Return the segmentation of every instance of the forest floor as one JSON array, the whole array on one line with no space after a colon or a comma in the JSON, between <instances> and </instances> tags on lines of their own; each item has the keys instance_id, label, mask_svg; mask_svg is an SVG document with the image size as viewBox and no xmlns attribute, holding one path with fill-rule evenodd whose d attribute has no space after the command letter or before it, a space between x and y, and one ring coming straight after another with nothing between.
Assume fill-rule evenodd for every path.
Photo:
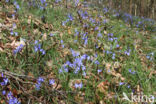
<instances>
[{"instance_id":1,"label":"forest floor","mask_svg":"<svg viewBox=\"0 0 156 104\"><path fill-rule=\"evenodd\" d=\"M47 1L47 5L44 0L29 3L23 0L13 0L8 2L4 0L1 0L0 5L0 84L0 104L48 104L127 104L135 102L141 103L146 103L153 102L156 96L156 48L156 22L153 20L144 18L134 17L128 14L120 14L117 12L107 8L102 9L86 7L82 2L76 3L68 3L68 8L63 1L51 2ZM137 96L138 98L146 94L143 99L133 99L132 94ZM126 95L129 99L123 99Z\"/></svg>"}]
</instances>

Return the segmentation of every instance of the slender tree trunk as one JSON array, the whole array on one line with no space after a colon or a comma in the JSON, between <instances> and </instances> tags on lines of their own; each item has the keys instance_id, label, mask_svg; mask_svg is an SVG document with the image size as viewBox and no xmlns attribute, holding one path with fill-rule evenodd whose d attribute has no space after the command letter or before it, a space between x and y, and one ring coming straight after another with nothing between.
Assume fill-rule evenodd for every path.
<instances>
[{"instance_id":1,"label":"slender tree trunk","mask_svg":"<svg viewBox=\"0 0 156 104\"><path fill-rule=\"evenodd\" d=\"M140 2L140 16L144 16L144 11L145 13L144 9L145 11L145 0L140 0L141 4Z\"/></svg>"},{"instance_id":2,"label":"slender tree trunk","mask_svg":"<svg viewBox=\"0 0 156 104\"><path fill-rule=\"evenodd\" d=\"M152 18L154 13L154 0L150 0L149 11L149 17Z\"/></svg>"},{"instance_id":3,"label":"slender tree trunk","mask_svg":"<svg viewBox=\"0 0 156 104\"><path fill-rule=\"evenodd\" d=\"M122 0L121 7L121 9L124 13L125 9L125 4L126 6L125 0Z\"/></svg>"},{"instance_id":4,"label":"slender tree trunk","mask_svg":"<svg viewBox=\"0 0 156 104\"><path fill-rule=\"evenodd\" d=\"M129 14L132 14L132 0L129 0Z\"/></svg>"},{"instance_id":5,"label":"slender tree trunk","mask_svg":"<svg viewBox=\"0 0 156 104\"><path fill-rule=\"evenodd\" d=\"M109 0L109 7L112 8L113 7L113 3L112 0Z\"/></svg>"},{"instance_id":6,"label":"slender tree trunk","mask_svg":"<svg viewBox=\"0 0 156 104\"><path fill-rule=\"evenodd\" d=\"M135 4L135 17L137 14L137 4Z\"/></svg>"}]
</instances>

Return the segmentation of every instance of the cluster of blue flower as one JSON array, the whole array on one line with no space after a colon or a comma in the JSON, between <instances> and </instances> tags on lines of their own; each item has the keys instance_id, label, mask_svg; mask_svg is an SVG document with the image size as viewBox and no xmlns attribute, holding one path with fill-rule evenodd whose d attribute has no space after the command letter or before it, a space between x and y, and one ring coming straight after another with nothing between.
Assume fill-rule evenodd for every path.
<instances>
[{"instance_id":1,"label":"cluster of blue flower","mask_svg":"<svg viewBox=\"0 0 156 104\"><path fill-rule=\"evenodd\" d=\"M46 0L40 0L41 4L42 5L38 5L42 11L47 5Z\"/></svg>"},{"instance_id":2,"label":"cluster of blue flower","mask_svg":"<svg viewBox=\"0 0 156 104\"><path fill-rule=\"evenodd\" d=\"M17 8L15 9L20 9L20 7L16 1L14 1L14 6Z\"/></svg>"},{"instance_id":3,"label":"cluster of blue flower","mask_svg":"<svg viewBox=\"0 0 156 104\"><path fill-rule=\"evenodd\" d=\"M21 104L20 101L19 102L17 98L13 96L12 92L10 91L9 90L8 94L6 90L3 90L2 93L3 96L7 96L8 100L8 102L7 100L8 104ZM5 77L3 73L0 73L2 78L3 78L3 81L1 82L0 83L2 87L2 88L6 86L7 86L8 82L9 84L9 80L6 76Z\"/></svg>"},{"instance_id":4,"label":"cluster of blue flower","mask_svg":"<svg viewBox=\"0 0 156 104\"><path fill-rule=\"evenodd\" d=\"M113 10L115 18L116 17L122 16L119 18L121 19L126 23L130 24L137 27L138 28L145 30L147 26L148 28L150 25L150 27L154 27L154 20L147 18L141 17L141 20L140 17L134 16L130 15L132 14L124 13L120 13L120 11ZM152 30L153 32L156 31L156 29L154 28L152 28L151 32Z\"/></svg>"},{"instance_id":5,"label":"cluster of blue flower","mask_svg":"<svg viewBox=\"0 0 156 104\"><path fill-rule=\"evenodd\" d=\"M46 53L44 49L41 48L41 45L38 41L37 39L35 42L35 44L34 48L35 52L39 52L38 51L42 53L42 55L46 55L44 54Z\"/></svg>"},{"instance_id":6,"label":"cluster of blue flower","mask_svg":"<svg viewBox=\"0 0 156 104\"><path fill-rule=\"evenodd\" d=\"M37 83L35 84L36 90L40 90L41 87L43 82L45 81L45 79L41 77L40 77L37 79ZM55 84L55 80L53 79L49 79L49 85L54 85Z\"/></svg>"},{"instance_id":7,"label":"cluster of blue flower","mask_svg":"<svg viewBox=\"0 0 156 104\"><path fill-rule=\"evenodd\" d=\"M151 62L154 58L154 52L152 52L146 55L147 60L148 58Z\"/></svg>"},{"instance_id":8,"label":"cluster of blue flower","mask_svg":"<svg viewBox=\"0 0 156 104\"><path fill-rule=\"evenodd\" d=\"M62 22L62 26L65 26L66 24L67 23L74 20L73 16L71 16L73 15L69 13L68 16L67 20Z\"/></svg>"},{"instance_id":9,"label":"cluster of blue flower","mask_svg":"<svg viewBox=\"0 0 156 104\"><path fill-rule=\"evenodd\" d=\"M21 51L24 46L25 45L21 44L14 50L13 49L13 53L14 55Z\"/></svg>"},{"instance_id":10,"label":"cluster of blue flower","mask_svg":"<svg viewBox=\"0 0 156 104\"><path fill-rule=\"evenodd\" d=\"M71 49L72 56L75 58L73 62L73 63L69 61L66 62L60 70L59 68L59 73L66 72L68 72L70 68L73 69L75 69L74 72L76 75L79 71L80 72L81 69L83 72L84 77L86 74L85 69L86 71L86 67L83 63L83 61L87 59L88 60L90 60L90 56L89 56L85 54L81 56L80 57L80 53L75 51Z\"/></svg>"},{"instance_id":11,"label":"cluster of blue flower","mask_svg":"<svg viewBox=\"0 0 156 104\"><path fill-rule=\"evenodd\" d=\"M41 77L40 76L37 80L37 82L35 86L36 86L36 90L40 90L40 88L43 81L44 83L44 79Z\"/></svg>"},{"instance_id":12,"label":"cluster of blue flower","mask_svg":"<svg viewBox=\"0 0 156 104\"><path fill-rule=\"evenodd\" d=\"M72 70L74 74L82 74L85 78L86 74L86 70L87 72L86 68L87 70L85 63L91 62L95 64L95 65L99 65L101 63L97 60L92 60L95 58L90 58L92 57L87 55L87 54L80 55L80 52L75 51L72 49L71 48L71 53L73 58L73 62L67 61L61 66L63 67L59 69L59 73L61 74L62 73L68 73L70 69L71 72ZM83 84L82 82L80 83L75 83L75 88L82 88ZM97 72L98 74L102 72L102 69L98 69ZM96 54L95 57L97 57Z\"/></svg>"}]
</instances>

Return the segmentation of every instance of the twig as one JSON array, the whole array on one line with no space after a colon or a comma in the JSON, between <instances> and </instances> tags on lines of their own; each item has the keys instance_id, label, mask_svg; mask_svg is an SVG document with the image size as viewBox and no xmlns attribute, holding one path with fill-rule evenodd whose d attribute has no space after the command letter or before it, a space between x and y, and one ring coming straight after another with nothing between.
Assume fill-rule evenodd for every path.
<instances>
[{"instance_id":1,"label":"twig","mask_svg":"<svg viewBox=\"0 0 156 104\"><path fill-rule=\"evenodd\" d=\"M3 72L4 74L11 75L19 77L27 78L31 79L35 79L34 78L26 75L19 75L19 74L8 71L1 69L0 68L0 72Z\"/></svg>"}]
</instances>

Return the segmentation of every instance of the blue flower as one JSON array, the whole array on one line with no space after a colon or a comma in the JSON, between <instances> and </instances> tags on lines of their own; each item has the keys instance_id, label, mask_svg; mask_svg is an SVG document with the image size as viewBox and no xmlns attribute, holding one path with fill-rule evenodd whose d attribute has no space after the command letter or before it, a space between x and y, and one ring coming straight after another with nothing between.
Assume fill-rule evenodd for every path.
<instances>
[{"instance_id":1,"label":"blue flower","mask_svg":"<svg viewBox=\"0 0 156 104\"><path fill-rule=\"evenodd\" d=\"M129 56L131 51L130 49L127 51L125 51L125 54Z\"/></svg>"},{"instance_id":2,"label":"blue flower","mask_svg":"<svg viewBox=\"0 0 156 104\"><path fill-rule=\"evenodd\" d=\"M54 36L54 34L52 33L50 33L50 36Z\"/></svg>"},{"instance_id":3,"label":"blue flower","mask_svg":"<svg viewBox=\"0 0 156 104\"><path fill-rule=\"evenodd\" d=\"M108 33L108 37L109 36L113 37L113 33Z\"/></svg>"},{"instance_id":4,"label":"blue flower","mask_svg":"<svg viewBox=\"0 0 156 104\"><path fill-rule=\"evenodd\" d=\"M41 55L45 55L45 50L41 49L40 48L40 52L43 54Z\"/></svg>"},{"instance_id":5,"label":"blue flower","mask_svg":"<svg viewBox=\"0 0 156 104\"><path fill-rule=\"evenodd\" d=\"M82 69L83 71L87 69L86 68L83 64L82 66Z\"/></svg>"},{"instance_id":6,"label":"blue flower","mask_svg":"<svg viewBox=\"0 0 156 104\"><path fill-rule=\"evenodd\" d=\"M120 86L126 84L124 82L120 82L119 84Z\"/></svg>"},{"instance_id":7,"label":"blue flower","mask_svg":"<svg viewBox=\"0 0 156 104\"><path fill-rule=\"evenodd\" d=\"M38 44L38 40L35 40L35 44Z\"/></svg>"},{"instance_id":8,"label":"blue flower","mask_svg":"<svg viewBox=\"0 0 156 104\"><path fill-rule=\"evenodd\" d=\"M12 18L15 18L15 14L12 14Z\"/></svg>"},{"instance_id":9,"label":"blue flower","mask_svg":"<svg viewBox=\"0 0 156 104\"><path fill-rule=\"evenodd\" d=\"M63 21L62 24L62 26L65 26L66 25L66 21Z\"/></svg>"},{"instance_id":10,"label":"blue flower","mask_svg":"<svg viewBox=\"0 0 156 104\"><path fill-rule=\"evenodd\" d=\"M9 0L4 0L7 2L9 2Z\"/></svg>"},{"instance_id":11,"label":"blue flower","mask_svg":"<svg viewBox=\"0 0 156 104\"><path fill-rule=\"evenodd\" d=\"M108 38L109 41L113 41L115 39L111 38Z\"/></svg>"},{"instance_id":12,"label":"blue flower","mask_svg":"<svg viewBox=\"0 0 156 104\"><path fill-rule=\"evenodd\" d=\"M50 79L49 82L50 85L54 85L55 84L55 80L54 79Z\"/></svg>"},{"instance_id":13,"label":"blue flower","mask_svg":"<svg viewBox=\"0 0 156 104\"><path fill-rule=\"evenodd\" d=\"M18 100L17 98L13 97L13 95L11 91L7 94L7 96L9 100L8 99L8 104L21 104Z\"/></svg>"},{"instance_id":14,"label":"blue flower","mask_svg":"<svg viewBox=\"0 0 156 104\"><path fill-rule=\"evenodd\" d=\"M40 90L41 85L44 81L45 80L41 77L40 76L37 80L37 83L35 84L36 88L36 90Z\"/></svg>"},{"instance_id":15,"label":"blue flower","mask_svg":"<svg viewBox=\"0 0 156 104\"><path fill-rule=\"evenodd\" d=\"M86 76L86 72L82 72L84 73L81 75Z\"/></svg>"},{"instance_id":16,"label":"blue flower","mask_svg":"<svg viewBox=\"0 0 156 104\"><path fill-rule=\"evenodd\" d=\"M68 68L64 68L64 71L67 72L68 72Z\"/></svg>"},{"instance_id":17,"label":"blue flower","mask_svg":"<svg viewBox=\"0 0 156 104\"><path fill-rule=\"evenodd\" d=\"M10 99L13 95L11 91L7 94L8 99L9 97Z\"/></svg>"},{"instance_id":18,"label":"blue flower","mask_svg":"<svg viewBox=\"0 0 156 104\"><path fill-rule=\"evenodd\" d=\"M115 53L113 53L112 58L114 61L115 57Z\"/></svg>"},{"instance_id":19,"label":"blue flower","mask_svg":"<svg viewBox=\"0 0 156 104\"><path fill-rule=\"evenodd\" d=\"M127 88L130 88L130 85L127 85Z\"/></svg>"},{"instance_id":20,"label":"blue flower","mask_svg":"<svg viewBox=\"0 0 156 104\"><path fill-rule=\"evenodd\" d=\"M11 30L10 34L13 35L15 33Z\"/></svg>"},{"instance_id":21,"label":"blue flower","mask_svg":"<svg viewBox=\"0 0 156 104\"><path fill-rule=\"evenodd\" d=\"M14 5L16 8L16 9L20 9L20 8L16 1L15 0Z\"/></svg>"},{"instance_id":22,"label":"blue flower","mask_svg":"<svg viewBox=\"0 0 156 104\"><path fill-rule=\"evenodd\" d=\"M107 54L111 54L112 52L107 50L106 53Z\"/></svg>"},{"instance_id":23,"label":"blue flower","mask_svg":"<svg viewBox=\"0 0 156 104\"><path fill-rule=\"evenodd\" d=\"M79 0L75 0L75 6L77 6L79 2Z\"/></svg>"},{"instance_id":24,"label":"blue flower","mask_svg":"<svg viewBox=\"0 0 156 104\"><path fill-rule=\"evenodd\" d=\"M98 74L102 72L102 70L100 69L98 69Z\"/></svg>"},{"instance_id":25,"label":"blue flower","mask_svg":"<svg viewBox=\"0 0 156 104\"><path fill-rule=\"evenodd\" d=\"M130 68L129 71L131 74L135 74L136 72L131 70Z\"/></svg>"},{"instance_id":26,"label":"blue flower","mask_svg":"<svg viewBox=\"0 0 156 104\"><path fill-rule=\"evenodd\" d=\"M85 54L81 56L81 60L83 60L87 58L89 56Z\"/></svg>"},{"instance_id":27,"label":"blue flower","mask_svg":"<svg viewBox=\"0 0 156 104\"><path fill-rule=\"evenodd\" d=\"M100 64L99 61L98 62L96 59L95 64L99 65Z\"/></svg>"},{"instance_id":28,"label":"blue flower","mask_svg":"<svg viewBox=\"0 0 156 104\"><path fill-rule=\"evenodd\" d=\"M72 63L70 61L66 61L66 64L69 65Z\"/></svg>"},{"instance_id":29,"label":"blue flower","mask_svg":"<svg viewBox=\"0 0 156 104\"><path fill-rule=\"evenodd\" d=\"M108 9L106 8L103 9L104 13L104 14L108 12Z\"/></svg>"},{"instance_id":30,"label":"blue flower","mask_svg":"<svg viewBox=\"0 0 156 104\"><path fill-rule=\"evenodd\" d=\"M97 37L102 37L102 34L99 32L98 31Z\"/></svg>"},{"instance_id":31,"label":"blue flower","mask_svg":"<svg viewBox=\"0 0 156 104\"><path fill-rule=\"evenodd\" d=\"M13 23L13 27L11 28L16 28L16 23Z\"/></svg>"},{"instance_id":32,"label":"blue flower","mask_svg":"<svg viewBox=\"0 0 156 104\"><path fill-rule=\"evenodd\" d=\"M41 55L45 55L46 51L45 50L41 48L41 44L38 43L38 40L35 40L35 41L34 45L35 43L34 50L35 52L39 51L43 54Z\"/></svg>"},{"instance_id":33,"label":"blue flower","mask_svg":"<svg viewBox=\"0 0 156 104\"><path fill-rule=\"evenodd\" d=\"M89 55L87 58L87 60L90 60L91 59Z\"/></svg>"},{"instance_id":34,"label":"blue flower","mask_svg":"<svg viewBox=\"0 0 156 104\"><path fill-rule=\"evenodd\" d=\"M94 31L95 30L98 30L99 28L100 27L95 27Z\"/></svg>"},{"instance_id":35,"label":"blue flower","mask_svg":"<svg viewBox=\"0 0 156 104\"><path fill-rule=\"evenodd\" d=\"M16 8L19 9L20 9L19 5L16 5Z\"/></svg>"},{"instance_id":36,"label":"blue flower","mask_svg":"<svg viewBox=\"0 0 156 104\"><path fill-rule=\"evenodd\" d=\"M43 5L46 1L47 0L40 0Z\"/></svg>"},{"instance_id":37,"label":"blue flower","mask_svg":"<svg viewBox=\"0 0 156 104\"><path fill-rule=\"evenodd\" d=\"M82 82L80 83L75 83L75 88L82 88L83 86Z\"/></svg>"},{"instance_id":38,"label":"blue flower","mask_svg":"<svg viewBox=\"0 0 156 104\"><path fill-rule=\"evenodd\" d=\"M80 55L80 53L78 52L76 52L72 49L70 49L73 56L74 57L76 57Z\"/></svg>"},{"instance_id":39,"label":"blue flower","mask_svg":"<svg viewBox=\"0 0 156 104\"><path fill-rule=\"evenodd\" d=\"M14 32L15 36L18 36L18 33L16 32Z\"/></svg>"},{"instance_id":40,"label":"blue flower","mask_svg":"<svg viewBox=\"0 0 156 104\"><path fill-rule=\"evenodd\" d=\"M36 52L38 51L38 47L36 46L34 46L35 53Z\"/></svg>"},{"instance_id":41,"label":"blue flower","mask_svg":"<svg viewBox=\"0 0 156 104\"><path fill-rule=\"evenodd\" d=\"M75 33L74 36L78 36L79 34L80 33L76 30L78 29L75 29Z\"/></svg>"},{"instance_id":42,"label":"blue flower","mask_svg":"<svg viewBox=\"0 0 156 104\"><path fill-rule=\"evenodd\" d=\"M8 81L9 81L8 78L4 78L3 81L4 81L4 85L7 85Z\"/></svg>"},{"instance_id":43,"label":"blue flower","mask_svg":"<svg viewBox=\"0 0 156 104\"><path fill-rule=\"evenodd\" d=\"M14 56L15 54L21 51L24 46L25 45L21 44L14 50L13 51Z\"/></svg>"},{"instance_id":44,"label":"blue flower","mask_svg":"<svg viewBox=\"0 0 156 104\"><path fill-rule=\"evenodd\" d=\"M44 79L41 77L40 76L37 80L38 83L40 83L44 82Z\"/></svg>"},{"instance_id":45,"label":"blue flower","mask_svg":"<svg viewBox=\"0 0 156 104\"><path fill-rule=\"evenodd\" d=\"M21 104L18 100L18 99L14 97L10 99L9 99L8 103L11 104Z\"/></svg>"},{"instance_id":46,"label":"blue flower","mask_svg":"<svg viewBox=\"0 0 156 104\"><path fill-rule=\"evenodd\" d=\"M40 90L41 84L35 84L36 90Z\"/></svg>"},{"instance_id":47,"label":"blue flower","mask_svg":"<svg viewBox=\"0 0 156 104\"><path fill-rule=\"evenodd\" d=\"M117 44L116 47L117 48L121 45Z\"/></svg>"},{"instance_id":48,"label":"blue flower","mask_svg":"<svg viewBox=\"0 0 156 104\"><path fill-rule=\"evenodd\" d=\"M84 40L84 45L86 46L88 43L88 38L87 36Z\"/></svg>"},{"instance_id":49,"label":"blue flower","mask_svg":"<svg viewBox=\"0 0 156 104\"><path fill-rule=\"evenodd\" d=\"M2 92L3 95L6 95L6 91L4 89Z\"/></svg>"},{"instance_id":50,"label":"blue flower","mask_svg":"<svg viewBox=\"0 0 156 104\"><path fill-rule=\"evenodd\" d=\"M74 62L73 62L76 66L76 64L80 67L82 65L83 65L81 58L75 58Z\"/></svg>"},{"instance_id":51,"label":"blue flower","mask_svg":"<svg viewBox=\"0 0 156 104\"><path fill-rule=\"evenodd\" d=\"M64 71L61 69L59 69L59 73L62 73Z\"/></svg>"},{"instance_id":52,"label":"blue flower","mask_svg":"<svg viewBox=\"0 0 156 104\"><path fill-rule=\"evenodd\" d=\"M68 14L68 17L71 22L73 19L73 18L72 14Z\"/></svg>"},{"instance_id":53,"label":"blue flower","mask_svg":"<svg viewBox=\"0 0 156 104\"><path fill-rule=\"evenodd\" d=\"M60 41L61 43L62 48L64 48L63 40Z\"/></svg>"}]
</instances>

